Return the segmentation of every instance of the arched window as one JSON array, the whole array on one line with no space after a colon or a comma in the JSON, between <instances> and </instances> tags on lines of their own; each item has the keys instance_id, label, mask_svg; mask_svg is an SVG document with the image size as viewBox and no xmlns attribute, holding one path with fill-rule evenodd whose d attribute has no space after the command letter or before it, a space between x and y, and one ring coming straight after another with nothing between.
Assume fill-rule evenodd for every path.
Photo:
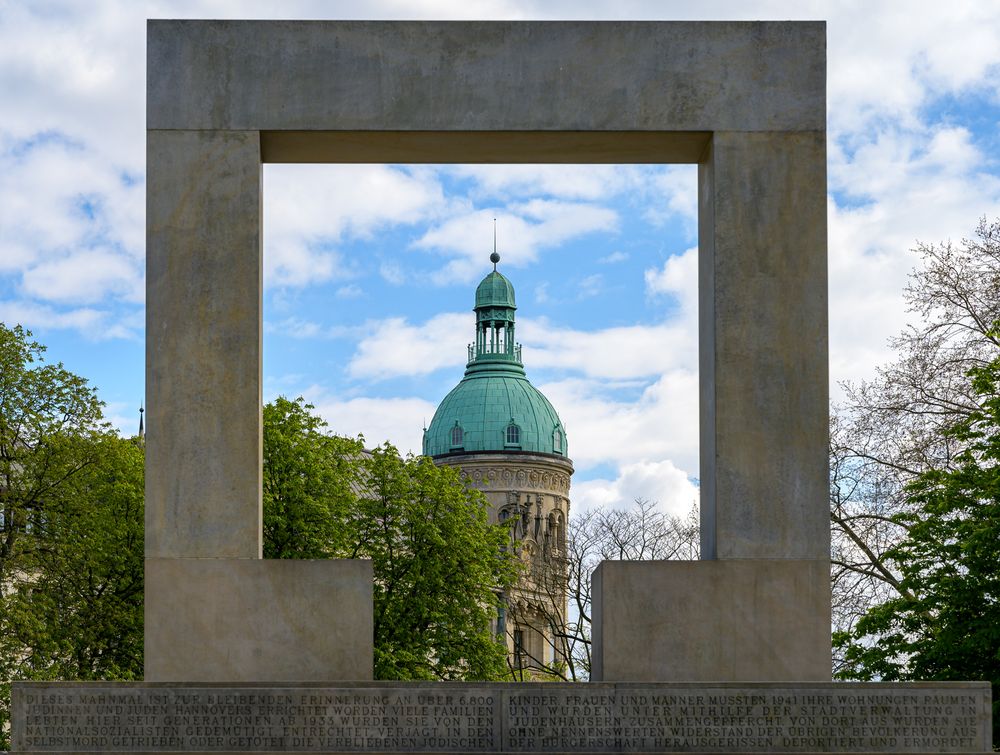
<instances>
[{"instance_id":1,"label":"arched window","mask_svg":"<svg viewBox=\"0 0 1000 755\"><path fill-rule=\"evenodd\" d=\"M557 426L553 432L553 449L555 453L560 454L563 452L563 436L560 428Z\"/></svg>"},{"instance_id":2,"label":"arched window","mask_svg":"<svg viewBox=\"0 0 1000 755\"><path fill-rule=\"evenodd\" d=\"M513 423L508 425L506 429L505 444L511 446L520 445L520 427Z\"/></svg>"},{"instance_id":3,"label":"arched window","mask_svg":"<svg viewBox=\"0 0 1000 755\"><path fill-rule=\"evenodd\" d=\"M451 447L454 448L463 446L464 436L463 428L456 422L455 426L451 430Z\"/></svg>"}]
</instances>

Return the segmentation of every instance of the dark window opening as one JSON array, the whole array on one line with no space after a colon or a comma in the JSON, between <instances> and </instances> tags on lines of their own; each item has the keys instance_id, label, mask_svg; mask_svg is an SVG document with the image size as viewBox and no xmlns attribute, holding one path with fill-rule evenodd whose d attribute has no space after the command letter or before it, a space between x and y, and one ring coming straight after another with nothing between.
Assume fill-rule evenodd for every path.
<instances>
[{"instance_id":1,"label":"dark window opening","mask_svg":"<svg viewBox=\"0 0 1000 755\"><path fill-rule=\"evenodd\" d=\"M513 632L514 658L514 665L519 668L523 665L524 649L524 632L520 629L515 629Z\"/></svg>"},{"instance_id":2,"label":"dark window opening","mask_svg":"<svg viewBox=\"0 0 1000 755\"><path fill-rule=\"evenodd\" d=\"M505 441L506 445L520 445L520 428L516 425L512 424L507 427L506 432L506 439Z\"/></svg>"}]
</instances>

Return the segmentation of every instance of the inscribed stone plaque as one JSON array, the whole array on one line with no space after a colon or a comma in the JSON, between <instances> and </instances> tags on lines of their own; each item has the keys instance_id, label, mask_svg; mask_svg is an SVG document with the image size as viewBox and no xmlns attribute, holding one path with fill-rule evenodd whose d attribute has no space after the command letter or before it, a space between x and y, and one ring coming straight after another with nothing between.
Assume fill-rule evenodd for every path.
<instances>
[{"instance_id":1,"label":"inscribed stone plaque","mask_svg":"<svg viewBox=\"0 0 1000 755\"><path fill-rule=\"evenodd\" d=\"M991 750L989 683L837 684L544 684L372 683L347 686L175 685L141 683L38 683L15 683L13 698L14 752L88 751L405 752L978 752Z\"/></svg>"}]
</instances>

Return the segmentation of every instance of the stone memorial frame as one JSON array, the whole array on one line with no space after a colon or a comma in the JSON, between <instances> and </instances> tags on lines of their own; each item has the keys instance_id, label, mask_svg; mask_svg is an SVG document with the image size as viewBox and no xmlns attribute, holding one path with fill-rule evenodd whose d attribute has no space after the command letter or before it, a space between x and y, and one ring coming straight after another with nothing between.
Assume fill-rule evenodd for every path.
<instances>
[{"instance_id":1,"label":"stone memorial frame","mask_svg":"<svg viewBox=\"0 0 1000 755\"><path fill-rule=\"evenodd\" d=\"M252 681L364 679L371 677L371 568L365 562L278 562L261 560L261 223L262 163L270 162L698 163L702 558L679 573L670 564L602 565L595 583L595 678L767 681L791 621L804 639L779 671L783 680L829 679L829 593L825 23L813 22L288 22L156 20L147 25L147 248L146 681ZM673 622L690 599L700 606L692 622ZM745 660L747 632L764 649L757 659Z\"/></svg>"}]
</instances>

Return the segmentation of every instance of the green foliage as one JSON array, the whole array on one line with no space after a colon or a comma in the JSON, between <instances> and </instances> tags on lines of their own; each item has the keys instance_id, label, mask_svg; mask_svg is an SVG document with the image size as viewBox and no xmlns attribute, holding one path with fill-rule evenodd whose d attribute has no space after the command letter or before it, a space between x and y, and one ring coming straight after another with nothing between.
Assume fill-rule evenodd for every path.
<instances>
[{"instance_id":1,"label":"green foliage","mask_svg":"<svg viewBox=\"0 0 1000 755\"><path fill-rule=\"evenodd\" d=\"M102 421L101 406L94 389L82 378L66 370L61 364L44 364L44 347L30 339L32 334L18 325L10 328L0 323L0 596L23 552L38 541L24 535L52 506L52 499L71 477L94 462L94 446L76 443L82 439L94 439L107 428Z\"/></svg>"},{"instance_id":2,"label":"green foliage","mask_svg":"<svg viewBox=\"0 0 1000 755\"><path fill-rule=\"evenodd\" d=\"M0 678L120 678L141 673L142 567L142 451L118 451L120 440L108 433L94 388L59 364L46 364L43 346L31 339L31 333L18 326L8 327L0 322ZM9 747L5 723L9 716L9 684L0 687L0 750ZM118 488L120 466L134 476ZM139 539L138 552L130 550L136 533Z\"/></svg>"},{"instance_id":3,"label":"green foliage","mask_svg":"<svg viewBox=\"0 0 1000 755\"><path fill-rule=\"evenodd\" d=\"M486 498L478 491L465 486L454 469L436 466L427 457L401 459L396 448L388 444L372 452L364 461L366 488L359 498L354 530L356 542L350 557L372 558L375 577L374 603L375 677L379 679L502 679L507 675L506 644L492 633L491 622L496 618L500 592L513 584L517 574L514 560L507 549L510 537L505 526L488 524Z\"/></svg>"},{"instance_id":4,"label":"green foliage","mask_svg":"<svg viewBox=\"0 0 1000 755\"><path fill-rule=\"evenodd\" d=\"M964 449L952 459L948 469L931 469L919 475L908 487L908 495L916 510L895 517L907 530L904 539L886 554L901 575L899 596L869 610L850 632L836 633L833 643L844 651L845 667L838 677L865 680L989 680L993 683L995 701L1000 678L1000 459L1000 358L969 372L980 407L945 432L961 443ZM994 703L994 740L1000 732L1000 701Z\"/></svg>"},{"instance_id":5,"label":"green foliage","mask_svg":"<svg viewBox=\"0 0 1000 755\"><path fill-rule=\"evenodd\" d=\"M279 397L263 408L263 523L264 557L314 559L335 557L349 546L344 522L348 519L358 481L359 463L363 450L362 441L329 435L325 432L326 422L309 412L313 407L300 398L294 401Z\"/></svg>"},{"instance_id":6,"label":"green foliage","mask_svg":"<svg viewBox=\"0 0 1000 755\"><path fill-rule=\"evenodd\" d=\"M17 571L10 574L7 593L0 601L0 677L7 679L49 679L74 680L143 678L143 448L136 442L108 434L95 439L79 439L67 445L76 446L77 456L94 460L47 493L44 513L23 536L34 544L22 552Z\"/></svg>"},{"instance_id":7,"label":"green foliage","mask_svg":"<svg viewBox=\"0 0 1000 755\"><path fill-rule=\"evenodd\" d=\"M264 551L267 558L365 558L373 560L375 676L381 679L499 679L506 674L506 649L491 631L500 592L510 587L516 576L515 561L506 548L510 538L505 527L488 524L486 498L463 484L454 469L438 468L427 458L402 458L391 444L365 453L360 441L327 435L324 423L301 398L293 402L281 397L264 408Z\"/></svg>"}]
</instances>

